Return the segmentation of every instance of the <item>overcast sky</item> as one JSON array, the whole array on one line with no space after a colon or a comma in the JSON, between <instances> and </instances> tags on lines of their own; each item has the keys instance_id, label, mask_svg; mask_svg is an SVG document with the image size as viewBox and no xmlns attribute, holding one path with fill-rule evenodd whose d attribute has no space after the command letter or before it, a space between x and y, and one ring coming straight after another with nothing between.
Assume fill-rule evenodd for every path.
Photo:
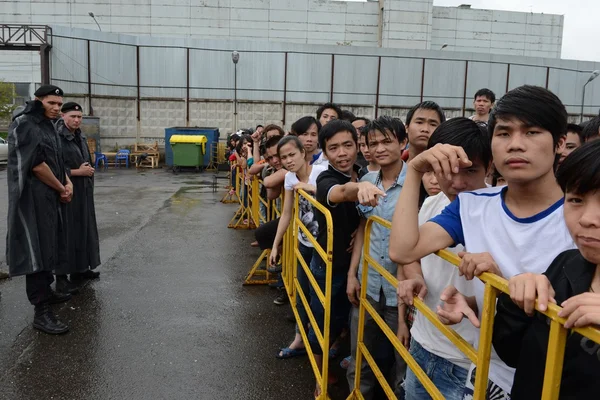
<instances>
[{"instance_id":1,"label":"overcast sky","mask_svg":"<svg viewBox=\"0 0 600 400\"><path fill-rule=\"evenodd\" d=\"M564 22L562 58L569 59L600 61L600 46L598 42L600 38L600 0L434 0L434 6L457 6L461 4L471 4L472 8L530 12L538 13L557 14L565 16ZM363 0L347 0L351 1L365 1Z\"/></svg>"}]
</instances>

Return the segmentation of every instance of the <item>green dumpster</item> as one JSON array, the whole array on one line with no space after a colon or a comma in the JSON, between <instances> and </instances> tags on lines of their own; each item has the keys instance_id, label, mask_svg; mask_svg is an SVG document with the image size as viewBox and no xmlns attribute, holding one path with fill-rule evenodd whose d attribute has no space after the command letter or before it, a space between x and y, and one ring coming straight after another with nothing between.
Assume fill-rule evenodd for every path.
<instances>
[{"instance_id":1,"label":"green dumpster","mask_svg":"<svg viewBox=\"0 0 600 400\"><path fill-rule=\"evenodd\" d=\"M198 170L206 166L205 159L207 155L206 149L207 137L203 135L174 135L170 137L170 142L173 152L173 170L174 172L181 167L194 167Z\"/></svg>"}]
</instances>

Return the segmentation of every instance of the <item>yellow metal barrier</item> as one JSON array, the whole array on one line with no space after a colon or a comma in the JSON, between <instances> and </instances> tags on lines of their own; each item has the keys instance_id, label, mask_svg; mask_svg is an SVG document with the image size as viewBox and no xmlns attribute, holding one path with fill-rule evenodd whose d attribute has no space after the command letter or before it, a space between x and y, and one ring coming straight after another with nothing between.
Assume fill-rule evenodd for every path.
<instances>
[{"instance_id":1,"label":"yellow metal barrier","mask_svg":"<svg viewBox=\"0 0 600 400\"><path fill-rule=\"evenodd\" d=\"M460 350L477 366L477 372L473 400L482 400L486 398L495 311L497 297L500 292L508 293L508 281L494 274L484 273L479 278L485 285L479 345L477 350L463 339L456 331L440 322L435 312L430 309L417 297L413 298L415 307ZM357 342L356 365L360 366L364 357L380 383L388 398L395 399L395 394L383 376L363 341L365 317L365 312L368 312L396 349L433 399L442 400L443 396L396 336L366 299L366 290L361 290ZM536 301L536 310L550 318L550 332L546 363L542 400L557 400L559 396L566 340L568 330L564 327L565 319L557 317L561 307L549 303L547 311L539 311ZM370 255L370 237L373 224L377 223L391 230L391 222L378 217L372 217L367 220L365 231L361 287L367 288L368 268L373 268L395 287L398 283L397 279L374 260ZM572 330L600 344L600 329L587 327ZM348 399L363 399L360 389L360 377L361 369L357 366L354 386ZM459 256L447 250L440 250L435 254L457 267L460 262Z\"/></svg>"},{"instance_id":2,"label":"yellow metal barrier","mask_svg":"<svg viewBox=\"0 0 600 400\"><path fill-rule=\"evenodd\" d=\"M237 175L237 167L234 166L230 169L229 176L231 180L231 185L228 185L226 188L227 191L221 200L221 202L225 204L238 203L240 199L238 194L239 192L238 182L239 183ZM235 179L233 178L235 174Z\"/></svg>"},{"instance_id":3,"label":"yellow metal barrier","mask_svg":"<svg viewBox=\"0 0 600 400\"><path fill-rule=\"evenodd\" d=\"M239 203L239 207L228 225L229 228L238 229L255 229L258 225L258 212L254 213L254 209L259 207L259 202L257 198L259 193L258 184L258 180L255 176L250 179L250 185L246 185L246 178L247 170L238 167L236 175L236 191Z\"/></svg>"},{"instance_id":4,"label":"yellow metal barrier","mask_svg":"<svg viewBox=\"0 0 600 400\"><path fill-rule=\"evenodd\" d=\"M290 299L291 306L300 330L315 377L321 388L321 393L318 399L328 399L329 352L330 336L330 326L333 242L333 224L330 212L312 197L302 190L296 192L294 207L294 216L289 227L286 232L283 243L283 280ZM326 249L323 249L302 222L299 217L299 202L300 196L305 198L326 217L327 241ZM298 243L298 229L302 230L326 265L326 276L325 293L321 290L315 278L300 253ZM310 301L309 294L304 293L297 278L297 272L299 267L303 268L313 289L324 309L323 332L319 327L310 307ZM302 326L296 305L298 295L306 311L311 326L314 331L323 355L321 369L317 363L315 357L308 340L308 333L305 326Z\"/></svg>"},{"instance_id":5,"label":"yellow metal barrier","mask_svg":"<svg viewBox=\"0 0 600 400\"><path fill-rule=\"evenodd\" d=\"M269 259L271 251L270 249L264 249L244 279L243 285L262 285L277 282L268 271L269 263ZM281 213L281 211L277 209L275 201L270 201L261 197L259 188L253 188L253 204L258 205L258 210L253 211L261 223L265 223L276 219ZM266 214L264 217L260 212L260 204L263 204L266 208ZM258 185L262 184L262 180L255 179ZM283 191L280 198L283 199ZM264 264L264 270L260 266Z\"/></svg>"}]
</instances>

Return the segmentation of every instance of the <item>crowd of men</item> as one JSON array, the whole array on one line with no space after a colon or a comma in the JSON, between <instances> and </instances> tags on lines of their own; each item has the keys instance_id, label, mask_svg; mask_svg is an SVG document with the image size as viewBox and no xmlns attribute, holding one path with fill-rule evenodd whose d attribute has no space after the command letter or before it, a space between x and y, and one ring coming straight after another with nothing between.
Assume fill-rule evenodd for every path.
<instances>
[{"instance_id":1,"label":"crowd of men","mask_svg":"<svg viewBox=\"0 0 600 400\"><path fill-rule=\"evenodd\" d=\"M9 199L7 245L7 260L10 276L26 275L26 291L28 299L35 308L33 327L49 334L61 334L68 331L68 326L56 317L51 305L70 300L87 281L99 278L99 272L93 270L101 264L93 194L94 180L94 169L87 141L80 128L82 121L82 107L74 102L63 103L63 91L58 87L51 85L42 85L35 93L35 99L27 103L25 108L16 112L8 132L9 149L7 170ZM55 275L56 279L55 291L51 286Z\"/></svg>"},{"instance_id":2,"label":"crowd of men","mask_svg":"<svg viewBox=\"0 0 600 400\"><path fill-rule=\"evenodd\" d=\"M361 368L361 392L367 400L377 396L376 377L365 361L356 366L359 294L365 290L367 301L394 332L446 399L469 399L473 396L476 366L422 315L413 309L414 297L419 296L443 323L450 325L470 344L478 346L484 284L475 278L486 271L509 279L510 294L499 297L495 320L487 399L532 399L541 397L549 329L545 316L534 313L535 298L543 311L549 302L560 304L567 328L600 325L600 154L600 118L590 120L583 126L568 124L566 108L555 94L541 87L521 86L496 99L493 92L484 88L474 95L475 116L446 119L443 109L431 100L416 104L403 121L386 115L372 121L351 114L330 103L320 106L315 116L306 116L294 123L288 134L274 124L231 138L231 160L245 176L260 175L264 183L262 195L272 201L285 192L281 217L258 227L255 245L272 250L269 272L279 273L282 235L290 225L292 205L299 188L310 194L330 212L333 222L333 250L330 321L330 359L337 355L340 340L350 333L351 355L342 361L351 389L357 368ZM600 346L573 332L567 340L560 399L594 398L600 389ZM363 342L376 359L390 361L384 373L398 398L410 400L430 399L428 392L394 349L385 346L385 336L368 314L365 320ZM295 306L300 316L293 341L275 354L280 360L305 355L308 344L320 366L323 353L300 298ZM370 256L400 281L396 288L372 267L368 269L367 287L361 286L366 220L373 215L392 221L392 230L374 223L369 239ZM325 287L326 264L302 230L298 236L300 254L322 291ZM326 217L308 202L300 203L300 219L322 248L327 248ZM325 310L298 261L297 280L322 333ZM462 259L458 269L432 253L447 247ZM287 295L283 289L274 303L285 304ZM309 343L303 343L299 325L308 332ZM317 382L315 396L322 392Z\"/></svg>"}]
</instances>

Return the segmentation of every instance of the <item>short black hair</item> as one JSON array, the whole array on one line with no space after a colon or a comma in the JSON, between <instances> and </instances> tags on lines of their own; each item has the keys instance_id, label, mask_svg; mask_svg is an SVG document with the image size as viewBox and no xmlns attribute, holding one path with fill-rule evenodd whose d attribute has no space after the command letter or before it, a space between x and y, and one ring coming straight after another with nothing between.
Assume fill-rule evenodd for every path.
<instances>
[{"instance_id":1,"label":"short black hair","mask_svg":"<svg viewBox=\"0 0 600 400\"><path fill-rule=\"evenodd\" d=\"M371 120L365 117L358 117L354 118L351 122L360 121L364 121L366 125L370 123L371 121Z\"/></svg>"},{"instance_id":2,"label":"short black hair","mask_svg":"<svg viewBox=\"0 0 600 400\"><path fill-rule=\"evenodd\" d=\"M548 131L552 134L554 146L556 146L561 138L567 135L567 112L561 100L552 92L542 87L529 85L524 85L511 90L499 99L490 114L488 125L489 135L491 140L498 118L502 119L515 118L528 125L542 128Z\"/></svg>"},{"instance_id":3,"label":"short black hair","mask_svg":"<svg viewBox=\"0 0 600 400\"><path fill-rule=\"evenodd\" d=\"M291 129L291 134L296 136L305 134L312 125L315 124L317 125L317 131L320 131L321 127L319 120L311 116L306 116L299 119L292 124Z\"/></svg>"},{"instance_id":4,"label":"short black hair","mask_svg":"<svg viewBox=\"0 0 600 400\"><path fill-rule=\"evenodd\" d=\"M341 120L343 112L340 107L335 104L331 103L328 102L320 106L317 110L316 114L316 118L319 119L321 118L323 112L327 109L333 109L337 114L337 118Z\"/></svg>"},{"instance_id":5,"label":"short black hair","mask_svg":"<svg viewBox=\"0 0 600 400\"><path fill-rule=\"evenodd\" d=\"M585 141L585 137L583 135L583 129L580 125L571 123L570 122L567 126L567 133L573 133L577 134L582 145Z\"/></svg>"},{"instance_id":6,"label":"short black hair","mask_svg":"<svg viewBox=\"0 0 600 400\"><path fill-rule=\"evenodd\" d=\"M596 138L600 136L600 115L586 122L585 126L582 130L583 141L586 142L589 140Z\"/></svg>"},{"instance_id":7,"label":"short black hair","mask_svg":"<svg viewBox=\"0 0 600 400\"><path fill-rule=\"evenodd\" d=\"M277 150L278 154L283 146L291 142L293 142L296 147L301 151L305 151L304 147L302 143L297 136L291 135L287 135L280 140L277 146Z\"/></svg>"},{"instance_id":8,"label":"short black hair","mask_svg":"<svg viewBox=\"0 0 600 400\"><path fill-rule=\"evenodd\" d=\"M259 123L256 127L256 129L261 128L261 127L264 128L264 126L260 124Z\"/></svg>"},{"instance_id":9,"label":"short black hair","mask_svg":"<svg viewBox=\"0 0 600 400\"><path fill-rule=\"evenodd\" d=\"M345 121L353 122L356 118L356 117L351 111L347 110L342 110L342 115L341 113L340 119L347 120Z\"/></svg>"},{"instance_id":10,"label":"short black hair","mask_svg":"<svg viewBox=\"0 0 600 400\"><path fill-rule=\"evenodd\" d=\"M407 115L406 122L407 127L412 120L413 117L416 111L421 109L432 110L436 111L439 117L441 123L445 122L446 118L443 109L436 103L432 101L424 101L417 104L410 109Z\"/></svg>"},{"instance_id":11,"label":"short black hair","mask_svg":"<svg viewBox=\"0 0 600 400\"><path fill-rule=\"evenodd\" d=\"M400 119L388 116L382 116L374 120L369 123L364 130L368 134L372 132L379 131L385 136L391 135L396 138L399 143L407 139L407 133L404 125Z\"/></svg>"},{"instance_id":12,"label":"short black hair","mask_svg":"<svg viewBox=\"0 0 600 400\"><path fill-rule=\"evenodd\" d=\"M474 96L474 100L478 99L476 98L478 97L485 96L491 103L495 103L496 99L494 92L489 89L485 88L482 88L477 91Z\"/></svg>"},{"instance_id":13,"label":"short black hair","mask_svg":"<svg viewBox=\"0 0 600 400\"><path fill-rule=\"evenodd\" d=\"M274 146L278 145L278 144L283 137L284 136L274 136L266 140L266 141L264 146L265 150Z\"/></svg>"},{"instance_id":14,"label":"short black hair","mask_svg":"<svg viewBox=\"0 0 600 400\"><path fill-rule=\"evenodd\" d=\"M556 173L556 179L564 193L570 192L580 195L584 195L590 192L600 189L600 157L597 156L600 154L600 140L594 140L583 145L572 152L561 164Z\"/></svg>"},{"instance_id":15,"label":"short black hair","mask_svg":"<svg viewBox=\"0 0 600 400\"><path fill-rule=\"evenodd\" d=\"M357 132L354 126L348 121L338 119L329 122L320 130L318 139L320 148L325 152L326 146L326 142L336 135L338 133L346 131L350 132L352 136L355 143L358 141Z\"/></svg>"},{"instance_id":16,"label":"short black hair","mask_svg":"<svg viewBox=\"0 0 600 400\"><path fill-rule=\"evenodd\" d=\"M429 149L433 147L437 144L448 144L462 147L465 152L471 161L479 160L487 169L492 159L491 143L488 137L486 130L470 119L462 117L457 117L444 122L438 126L429 139L427 147Z\"/></svg>"}]
</instances>

